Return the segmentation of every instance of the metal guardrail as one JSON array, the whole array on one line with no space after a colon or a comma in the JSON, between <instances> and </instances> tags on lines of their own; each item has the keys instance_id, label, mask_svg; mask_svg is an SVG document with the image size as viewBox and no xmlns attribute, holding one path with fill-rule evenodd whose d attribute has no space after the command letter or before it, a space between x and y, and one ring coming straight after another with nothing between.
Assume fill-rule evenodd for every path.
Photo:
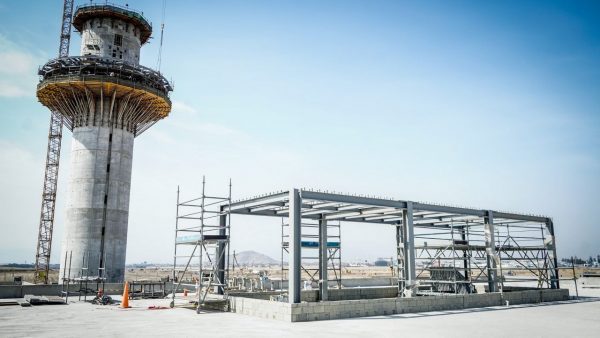
<instances>
[{"instance_id":1,"label":"metal guardrail","mask_svg":"<svg viewBox=\"0 0 600 338\"><path fill-rule=\"evenodd\" d=\"M77 6L75 12L76 13L80 11L108 10L112 10L122 14L139 20L146 24L151 28L152 24L143 16L143 12L134 10L129 8L128 6L124 6L108 2L101 4L92 3L90 4L85 4Z\"/></svg>"},{"instance_id":2,"label":"metal guardrail","mask_svg":"<svg viewBox=\"0 0 600 338\"><path fill-rule=\"evenodd\" d=\"M40 82L51 80L62 77L85 76L91 77L102 76L112 77L127 81L157 90L161 94L168 97L173 88L169 81L159 72L147 67L136 65L120 60L95 56L72 56L74 57L58 58L49 61L38 70L38 75L41 77Z\"/></svg>"}]
</instances>

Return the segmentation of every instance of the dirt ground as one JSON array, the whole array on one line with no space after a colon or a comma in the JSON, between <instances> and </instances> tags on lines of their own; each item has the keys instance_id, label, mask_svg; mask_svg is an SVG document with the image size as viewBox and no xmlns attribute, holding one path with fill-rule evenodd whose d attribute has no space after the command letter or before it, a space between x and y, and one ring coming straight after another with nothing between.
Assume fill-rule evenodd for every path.
<instances>
[{"instance_id":1,"label":"dirt ground","mask_svg":"<svg viewBox=\"0 0 600 338\"><path fill-rule=\"evenodd\" d=\"M172 276L172 268L165 266L163 267L133 268L127 268L125 276L126 280L130 281L139 280L160 280ZM363 267L342 267L342 272L343 278L393 277L395 272L388 267L384 267L365 266ZM255 266L257 267L238 267L234 270L230 270L230 276L239 277L243 276L248 277L257 277L262 273L272 279L280 279L282 274L281 267L277 266L265 267ZM33 282L34 274L33 269L4 268L0 268L0 281L5 283L12 282L14 277L22 276L24 282ZM575 268L575 274L580 277L584 272L600 274L600 268ZM569 279L573 277L573 273L571 268L560 268L560 278ZM53 283L58 282L58 271L53 269L50 273L50 278ZM526 271L518 271L513 275L520 276L527 276L531 274ZM308 276L305 272L303 278ZM288 272L283 272L286 276Z\"/></svg>"}]
</instances>

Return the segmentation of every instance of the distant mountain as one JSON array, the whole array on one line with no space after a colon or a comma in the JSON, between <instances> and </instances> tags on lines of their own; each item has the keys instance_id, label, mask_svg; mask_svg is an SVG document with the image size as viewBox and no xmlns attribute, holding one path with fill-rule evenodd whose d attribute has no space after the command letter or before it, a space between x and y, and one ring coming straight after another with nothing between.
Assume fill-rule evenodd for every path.
<instances>
[{"instance_id":1,"label":"distant mountain","mask_svg":"<svg viewBox=\"0 0 600 338\"><path fill-rule=\"evenodd\" d=\"M243 251L241 252L236 252L235 255L237 262L240 266L250 266L271 265L279 265L280 262L270 257L255 251Z\"/></svg>"}]
</instances>

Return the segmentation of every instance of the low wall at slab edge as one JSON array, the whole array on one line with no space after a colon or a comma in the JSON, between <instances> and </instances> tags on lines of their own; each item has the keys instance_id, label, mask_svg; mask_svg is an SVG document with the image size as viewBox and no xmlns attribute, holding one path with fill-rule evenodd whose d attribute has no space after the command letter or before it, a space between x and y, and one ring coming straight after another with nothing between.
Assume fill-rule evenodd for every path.
<instances>
[{"instance_id":1,"label":"low wall at slab edge","mask_svg":"<svg viewBox=\"0 0 600 338\"><path fill-rule=\"evenodd\" d=\"M317 302L306 302L294 304L233 296L229 298L230 302L230 311L237 313L263 318L292 322L336 319L422 312L452 310L506 305L507 301L509 305L559 301L569 299L569 291L565 289L545 289L541 290L514 291L512 292L462 295L450 295L405 298L389 298L348 300Z\"/></svg>"},{"instance_id":2,"label":"low wall at slab edge","mask_svg":"<svg viewBox=\"0 0 600 338\"><path fill-rule=\"evenodd\" d=\"M7 298L21 298L27 295L52 296L60 296L63 286L59 284L55 284L45 285L41 284L37 285L31 284L26 284L24 285L0 285L0 299ZM104 293L108 295L123 295L123 283L105 283L104 288ZM69 287L69 292L76 292L79 288L79 284L74 284ZM170 292L172 289L172 283L166 283L166 292ZM95 283L89 283L87 287L95 289L96 285Z\"/></svg>"}]
</instances>

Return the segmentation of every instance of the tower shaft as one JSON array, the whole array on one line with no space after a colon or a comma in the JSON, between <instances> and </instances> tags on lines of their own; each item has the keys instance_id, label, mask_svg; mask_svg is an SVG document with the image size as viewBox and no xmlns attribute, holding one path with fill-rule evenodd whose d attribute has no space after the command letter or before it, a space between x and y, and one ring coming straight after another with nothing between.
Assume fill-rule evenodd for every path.
<instances>
[{"instance_id":1,"label":"tower shaft","mask_svg":"<svg viewBox=\"0 0 600 338\"><path fill-rule=\"evenodd\" d=\"M139 54L142 45L148 41L152 31L151 25L140 13L110 4L98 5L91 4L78 7L73 17L73 25L81 34L81 56L60 57L49 61L39 69L40 81L36 92L39 101L57 115L73 134L71 154L71 169L67 194L65 229L61 257L71 257L68 264L61 266L60 276L70 279L80 277L93 279L99 278L108 282L119 282L124 281L132 164L134 139L158 121L166 117L172 108L169 94L173 89L170 83L158 72L139 65Z\"/></svg>"},{"instance_id":2,"label":"tower shaft","mask_svg":"<svg viewBox=\"0 0 600 338\"><path fill-rule=\"evenodd\" d=\"M129 203L134 137L132 133L122 129L110 127L82 126L74 129L71 153L71 169L68 187L66 207L65 232L61 252L62 256L72 252L71 275L85 277L100 276L112 282L122 282L124 278L128 222ZM62 266L60 273L61 277L68 267Z\"/></svg>"}]
</instances>

